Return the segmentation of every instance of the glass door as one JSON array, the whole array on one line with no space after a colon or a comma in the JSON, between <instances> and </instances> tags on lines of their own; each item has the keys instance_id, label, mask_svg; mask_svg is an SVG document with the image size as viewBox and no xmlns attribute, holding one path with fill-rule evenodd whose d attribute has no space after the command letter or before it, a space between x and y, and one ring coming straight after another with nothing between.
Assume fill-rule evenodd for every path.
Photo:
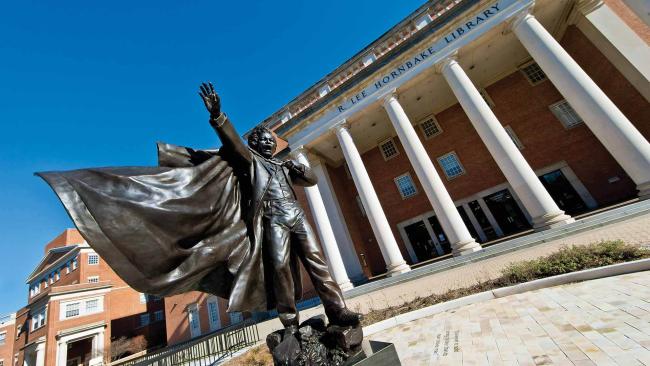
<instances>
[{"instance_id":1,"label":"glass door","mask_svg":"<svg viewBox=\"0 0 650 366\"><path fill-rule=\"evenodd\" d=\"M419 221L403 228L406 234L417 259L417 261L424 261L438 256L438 252L434 243L425 225L424 221Z\"/></svg>"},{"instance_id":2,"label":"glass door","mask_svg":"<svg viewBox=\"0 0 650 366\"><path fill-rule=\"evenodd\" d=\"M572 216L587 211L587 207L585 203L564 175L560 170L558 170L542 175L540 179L542 183L561 210Z\"/></svg>"},{"instance_id":3,"label":"glass door","mask_svg":"<svg viewBox=\"0 0 650 366\"><path fill-rule=\"evenodd\" d=\"M450 253L451 249L449 241L440 224L436 216L430 216L428 220L432 228L438 242L442 248L444 254Z\"/></svg>"},{"instance_id":4,"label":"glass door","mask_svg":"<svg viewBox=\"0 0 650 366\"><path fill-rule=\"evenodd\" d=\"M487 241L494 240L498 238L498 234L494 228L491 224L482 208L477 200L475 200L468 203L469 208L476 219L485 235Z\"/></svg>"},{"instance_id":5,"label":"glass door","mask_svg":"<svg viewBox=\"0 0 650 366\"><path fill-rule=\"evenodd\" d=\"M503 190L484 197L484 201L502 230L505 236L529 229L532 227L507 188Z\"/></svg>"}]
</instances>

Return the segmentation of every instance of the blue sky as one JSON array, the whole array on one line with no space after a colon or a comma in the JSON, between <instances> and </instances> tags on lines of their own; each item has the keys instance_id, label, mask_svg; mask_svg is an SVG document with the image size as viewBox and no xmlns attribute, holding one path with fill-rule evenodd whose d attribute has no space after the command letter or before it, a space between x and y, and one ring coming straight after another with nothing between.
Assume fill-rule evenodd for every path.
<instances>
[{"instance_id":1,"label":"blue sky","mask_svg":"<svg viewBox=\"0 0 650 366\"><path fill-rule=\"evenodd\" d=\"M240 132L244 132L274 112L375 39L422 4L423 0L389 1L385 0L252 2L182 1L22 1L4 2L0 18L0 170L0 244L2 251L0 262L0 315L15 311L27 302L26 278L42 257L44 245L72 224L52 192L33 172L103 166L155 165L155 141L200 147L216 147L219 142L207 122L207 115L196 93L199 82L210 79L222 96L222 104Z\"/></svg>"}]
</instances>

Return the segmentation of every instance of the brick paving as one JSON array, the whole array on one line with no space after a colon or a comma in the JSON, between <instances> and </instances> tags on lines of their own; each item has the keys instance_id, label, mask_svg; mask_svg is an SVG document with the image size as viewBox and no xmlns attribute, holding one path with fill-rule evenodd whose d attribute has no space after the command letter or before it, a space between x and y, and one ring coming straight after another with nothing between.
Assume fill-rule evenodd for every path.
<instances>
[{"instance_id":1,"label":"brick paving","mask_svg":"<svg viewBox=\"0 0 650 366\"><path fill-rule=\"evenodd\" d=\"M543 289L492 300L441 313L388 329L368 338L395 344L403 365L638 365L650 365L650 271Z\"/></svg>"}]
</instances>

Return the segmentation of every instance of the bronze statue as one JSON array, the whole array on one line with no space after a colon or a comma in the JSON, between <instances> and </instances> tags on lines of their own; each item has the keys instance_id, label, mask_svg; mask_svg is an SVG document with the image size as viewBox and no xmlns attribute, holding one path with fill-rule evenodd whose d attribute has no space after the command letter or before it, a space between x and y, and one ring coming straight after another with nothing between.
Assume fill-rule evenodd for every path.
<instances>
[{"instance_id":1,"label":"bronze statue","mask_svg":"<svg viewBox=\"0 0 650 366\"><path fill-rule=\"evenodd\" d=\"M276 142L270 130L260 127L253 129L248 138L249 147L245 145L220 107L220 100L212 85L203 83L199 93L210 113L210 122L223 143L219 150L198 150L166 144L158 144L159 167L98 168L61 172L38 173L56 192L83 237L129 285L139 291L163 296L198 290L229 299L229 311L262 311L276 307L287 334L295 333L298 325L298 314L295 303L302 291L298 261L302 262L320 297L331 324L342 326L357 326L361 316L347 309L339 287L332 279L315 235L296 199L292 184L308 186L317 182L309 168L292 160L280 161L273 158Z\"/></svg>"}]
</instances>

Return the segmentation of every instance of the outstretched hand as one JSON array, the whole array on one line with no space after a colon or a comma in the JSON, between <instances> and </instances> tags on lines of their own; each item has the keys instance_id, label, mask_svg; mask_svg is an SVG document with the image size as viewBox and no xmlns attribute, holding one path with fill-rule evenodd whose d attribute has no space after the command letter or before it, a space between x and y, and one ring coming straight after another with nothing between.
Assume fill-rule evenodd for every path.
<instances>
[{"instance_id":1,"label":"outstretched hand","mask_svg":"<svg viewBox=\"0 0 650 366\"><path fill-rule=\"evenodd\" d=\"M220 107L220 99L218 95L215 91L213 86L211 82L206 83L202 83L199 94L204 102L206 108L212 117L217 118L221 114Z\"/></svg>"}]
</instances>

